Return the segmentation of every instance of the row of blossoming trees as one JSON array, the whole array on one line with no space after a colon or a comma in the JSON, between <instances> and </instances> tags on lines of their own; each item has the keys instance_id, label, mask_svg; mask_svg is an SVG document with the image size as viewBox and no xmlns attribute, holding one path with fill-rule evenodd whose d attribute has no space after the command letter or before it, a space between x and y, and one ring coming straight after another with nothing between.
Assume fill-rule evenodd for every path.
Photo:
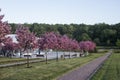
<instances>
[{"instance_id":1,"label":"row of blossoming trees","mask_svg":"<svg viewBox=\"0 0 120 80\"><path fill-rule=\"evenodd\" d=\"M81 52L91 51L95 49L96 45L91 41L82 41L79 43L75 40L69 38L68 36L64 35L63 36L57 33L52 32L48 32L44 34L38 38L36 37L34 33L30 32L28 27L23 27L22 25L18 25L18 27L16 31L17 36L16 36L18 43L14 43L10 37L4 37L8 34L10 34L11 30L11 29L8 23L7 22L3 22L2 20L4 16L2 15L0 15L0 46L1 50L3 48L6 50L11 51L19 49L19 50L23 51L27 51L28 49L39 48L41 50L45 50L52 49L56 51L58 50L67 51L83 51Z\"/></svg>"},{"instance_id":2,"label":"row of blossoming trees","mask_svg":"<svg viewBox=\"0 0 120 80\"><path fill-rule=\"evenodd\" d=\"M2 15L0 15L0 49L6 52L6 51L8 52L7 55L12 55L13 51L17 50L21 50L19 51L22 52L26 51L28 54L28 50L35 49L35 48L39 48L39 50L43 50L47 51L47 50L51 49L55 51L56 51L57 55L56 56L58 61L58 52L57 52L58 50L65 51L80 51L84 53L90 51L94 50L96 46L94 42L90 41L82 41L78 43L76 40L72 39L71 40L68 36L64 35L61 35L57 33L52 32L48 32L44 34L39 37L36 37L34 33L30 32L28 27L25 27L21 25L18 25L18 27L15 33L17 34L16 38L18 42L19 43L14 43L10 37L6 37L6 35L11 33L11 29L8 23L7 22L3 22L2 20L4 16ZM4 55L6 54L5 52ZM28 58L29 60L29 57Z\"/></svg>"}]
</instances>

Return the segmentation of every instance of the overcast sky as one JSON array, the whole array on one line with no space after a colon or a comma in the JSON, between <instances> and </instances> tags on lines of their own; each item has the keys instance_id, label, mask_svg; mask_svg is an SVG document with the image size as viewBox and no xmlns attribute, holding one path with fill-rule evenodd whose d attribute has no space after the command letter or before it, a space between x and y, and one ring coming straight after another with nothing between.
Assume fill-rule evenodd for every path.
<instances>
[{"instance_id":1,"label":"overcast sky","mask_svg":"<svg viewBox=\"0 0 120 80\"><path fill-rule=\"evenodd\" d=\"M106 22L104 23L112 24L119 23L120 21L120 0L0 0L0 7L2 10L0 13L1 14L5 14L4 21L8 21L10 23L35 23L33 22L41 23L45 23L54 24L58 23L63 24L77 23L78 24L82 23L89 24L101 23Z\"/></svg>"}]
</instances>

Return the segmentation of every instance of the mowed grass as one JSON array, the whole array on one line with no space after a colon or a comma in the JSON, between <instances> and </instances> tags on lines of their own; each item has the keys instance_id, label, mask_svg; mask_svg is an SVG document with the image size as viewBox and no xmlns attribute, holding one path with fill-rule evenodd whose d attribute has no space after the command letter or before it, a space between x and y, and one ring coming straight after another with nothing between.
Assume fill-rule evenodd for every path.
<instances>
[{"instance_id":1,"label":"mowed grass","mask_svg":"<svg viewBox=\"0 0 120 80\"><path fill-rule=\"evenodd\" d=\"M85 57L76 58L70 59L60 60L57 62L54 60L48 62L48 64L45 64L45 62L33 63L29 65L33 67L29 68L26 68L26 65L17 66L6 68L0 68L0 80L56 80L57 77L63 74L76 68L81 66L81 65L85 64L94 59L103 55L105 54L92 54L92 55Z\"/></svg>"},{"instance_id":2,"label":"mowed grass","mask_svg":"<svg viewBox=\"0 0 120 80\"><path fill-rule=\"evenodd\" d=\"M4 57L0 57L0 64L1 64L14 63L15 62L26 61L26 58L12 58ZM30 60L44 60L41 58L30 58Z\"/></svg>"},{"instance_id":3,"label":"mowed grass","mask_svg":"<svg viewBox=\"0 0 120 80\"><path fill-rule=\"evenodd\" d=\"M2 62L12 60L22 60L22 58L12 58L4 57L0 57L0 62Z\"/></svg>"},{"instance_id":4,"label":"mowed grass","mask_svg":"<svg viewBox=\"0 0 120 80\"><path fill-rule=\"evenodd\" d=\"M101 68L102 69L98 70L98 72L93 76L91 80L120 80L120 53L115 53L110 56L110 57L104 64Z\"/></svg>"}]
</instances>

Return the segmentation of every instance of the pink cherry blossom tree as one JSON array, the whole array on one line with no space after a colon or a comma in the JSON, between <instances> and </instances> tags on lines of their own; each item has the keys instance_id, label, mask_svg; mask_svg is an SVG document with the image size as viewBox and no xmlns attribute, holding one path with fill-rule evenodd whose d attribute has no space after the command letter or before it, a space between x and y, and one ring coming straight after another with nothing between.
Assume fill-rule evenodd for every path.
<instances>
[{"instance_id":1,"label":"pink cherry blossom tree","mask_svg":"<svg viewBox=\"0 0 120 80\"><path fill-rule=\"evenodd\" d=\"M55 32L48 32L44 34L43 34L40 38L38 42L39 42L40 45L39 46L40 49L45 50L50 49L54 49L56 47L57 43L57 38L55 34L53 33Z\"/></svg>"},{"instance_id":2,"label":"pink cherry blossom tree","mask_svg":"<svg viewBox=\"0 0 120 80\"><path fill-rule=\"evenodd\" d=\"M69 58L70 60L70 56L72 49L73 45L72 44L72 39L69 39L68 44L68 48L69 54Z\"/></svg>"},{"instance_id":3,"label":"pink cherry blossom tree","mask_svg":"<svg viewBox=\"0 0 120 80\"><path fill-rule=\"evenodd\" d=\"M95 49L96 45L94 42L90 41L81 41L79 44L81 50L84 54L85 52L88 53L89 51L93 51ZM87 55L86 53L85 55Z\"/></svg>"},{"instance_id":4,"label":"pink cherry blossom tree","mask_svg":"<svg viewBox=\"0 0 120 80\"><path fill-rule=\"evenodd\" d=\"M69 37L67 35L63 35L61 38L62 45L62 49L63 51L67 51L68 49L69 44L68 46L69 42L68 44L69 41Z\"/></svg>"},{"instance_id":5,"label":"pink cherry blossom tree","mask_svg":"<svg viewBox=\"0 0 120 80\"><path fill-rule=\"evenodd\" d=\"M39 49L43 50L54 49L52 50L56 51L56 61L58 61L58 50L67 50L66 46L67 48L68 46L68 39L70 39L66 36L62 36L59 34L53 32L49 32L44 34L43 34L38 41ZM46 58L47 56L47 51L46 53ZM47 62L47 57L46 59L46 64Z\"/></svg>"},{"instance_id":6,"label":"pink cherry blossom tree","mask_svg":"<svg viewBox=\"0 0 120 80\"><path fill-rule=\"evenodd\" d=\"M21 25L18 25L18 27L16 31L17 36L16 37L19 44L20 48L22 51L26 51L27 53L27 67L29 67L29 57L28 50L31 50L33 48L35 40L36 40L35 34L31 32L30 32L28 27L25 27Z\"/></svg>"},{"instance_id":7,"label":"pink cherry blossom tree","mask_svg":"<svg viewBox=\"0 0 120 80\"><path fill-rule=\"evenodd\" d=\"M13 38L8 37L5 39L4 46L5 44L4 48L7 53L8 57L10 56L10 59L13 55L13 53L16 49L17 51L17 43L14 43L12 39Z\"/></svg>"},{"instance_id":8,"label":"pink cherry blossom tree","mask_svg":"<svg viewBox=\"0 0 120 80\"><path fill-rule=\"evenodd\" d=\"M77 51L81 48L79 48L79 44L76 40L72 40L72 49L73 51Z\"/></svg>"},{"instance_id":9,"label":"pink cherry blossom tree","mask_svg":"<svg viewBox=\"0 0 120 80\"><path fill-rule=\"evenodd\" d=\"M53 51L56 47L57 46L58 46L57 42L57 38L54 32L48 32L44 34L39 38L38 43L38 45L40 50L45 50L46 54L45 52L46 56L46 64L47 62L47 52L49 49L53 49Z\"/></svg>"},{"instance_id":10,"label":"pink cherry blossom tree","mask_svg":"<svg viewBox=\"0 0 120 80\"><path fill-rule=\"evenodd\" d=\"M68 36L64 35L61 37L61 50L63 51L67 51L69 46L68 44L69 44L68 41L69 43L69 39ZM65 60L65 52L63 52L63 57Z\"/></svg>"},{"instance_id":11,"label":"pink cherry blossom tree","mask_svg":"<svg viewBox=\"0 0 120 80\"><path fill-rule=\"evenodd\" d=\"M2 20L4 17L4 15L0 15L0 48L1 50L5 41L5 39L6 37L4 36L8 34L11 33L11 28L9 24L7 23L9 22L3 22ZM0 11L1 13L1 8Z\"/></svg>"},{"instance_id":12,"label":"pink cherry blossom tree","mask_svg":"<svg viewBox=\"0 0 120 80\"><path fill-rule=\"evenodd\" d=\"M56 33L55 32L57 42L56 43L54 49L56 52L56 59L57 63L59 58L58 57L58 52L59 50L63 50L63 46L64 48L63 44L62 40L63 42L63 40L62 36L60 34Z\"/></svg>"}]
</instances>

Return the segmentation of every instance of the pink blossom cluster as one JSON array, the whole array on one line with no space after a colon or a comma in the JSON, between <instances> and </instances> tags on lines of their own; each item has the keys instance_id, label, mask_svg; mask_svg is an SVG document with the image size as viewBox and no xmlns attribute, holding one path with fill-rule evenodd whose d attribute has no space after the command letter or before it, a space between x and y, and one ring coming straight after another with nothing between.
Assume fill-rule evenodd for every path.
<instances>
[{"instance_id":1,"label":"pink blossom cluster","mask_svg":"<svg viewBox=\"0 0 120 80\"><path fill-rule=\"evenodd\" d=\"M77 41L75 40L70 39L70 38L65 35L62 36L62 35L52 32L48 32L48 33L43 34L38 41L39 48L43 50L47 49L60 50L67 50L65 51L70 50L68 51L73 50L74 50L74 51L79 49L79 46Z\"/></svg>"},{"instance_id":2,"label":"pink blossom cluster","mask_svg":"<svg viewBox=\"0 0 120 80\"><path fill-rule=\"evenodd\" d=\"M17 50L18 48L18 44L13 42L11 38L9 37L7 37L4 42L4 49L10 51Z\"/></svg>"},{"instance_id":3,"label":"pink blossom cluster","mask_svg":"<svg viewBox=\"0 0 120 80\"><path fill-rule=\"evenodd\" d=\"M5 15L0 15L0 49L2 47L2 43L3 45L5 40L4 39L6 38L5 35L9 34L11 29L8 23L7 22L3 22L2 20L4 16ZM0 9L0 11L1 11L1 10Z\"/></svg>"},{"instance_id":4,"label":"pink blossom cluster","mask_svg":"<svg viewBox=\"0 0 120 80\"><path fill-rule=\"evenodd\" d=\"M16 35L17 40L19 43L20 48L23 48L24 50L29 49L34 47L36 43L35 42L36 39L35 34L30 32L28 27L25 27L21 25L19 25L16 31L17 37Z\"/></svg>"},{"instance_id":5,"label":"pink blossom cluster","mask_svg":"<svg viewBox=\"0 0 120 80\"><path fill-rule=\"evenodd\" d=\"M79 44L81 50L88 51L93 51L95 49L96 45L94 42L90 41L81 41Z\"/></svg>"}]
</instances>

